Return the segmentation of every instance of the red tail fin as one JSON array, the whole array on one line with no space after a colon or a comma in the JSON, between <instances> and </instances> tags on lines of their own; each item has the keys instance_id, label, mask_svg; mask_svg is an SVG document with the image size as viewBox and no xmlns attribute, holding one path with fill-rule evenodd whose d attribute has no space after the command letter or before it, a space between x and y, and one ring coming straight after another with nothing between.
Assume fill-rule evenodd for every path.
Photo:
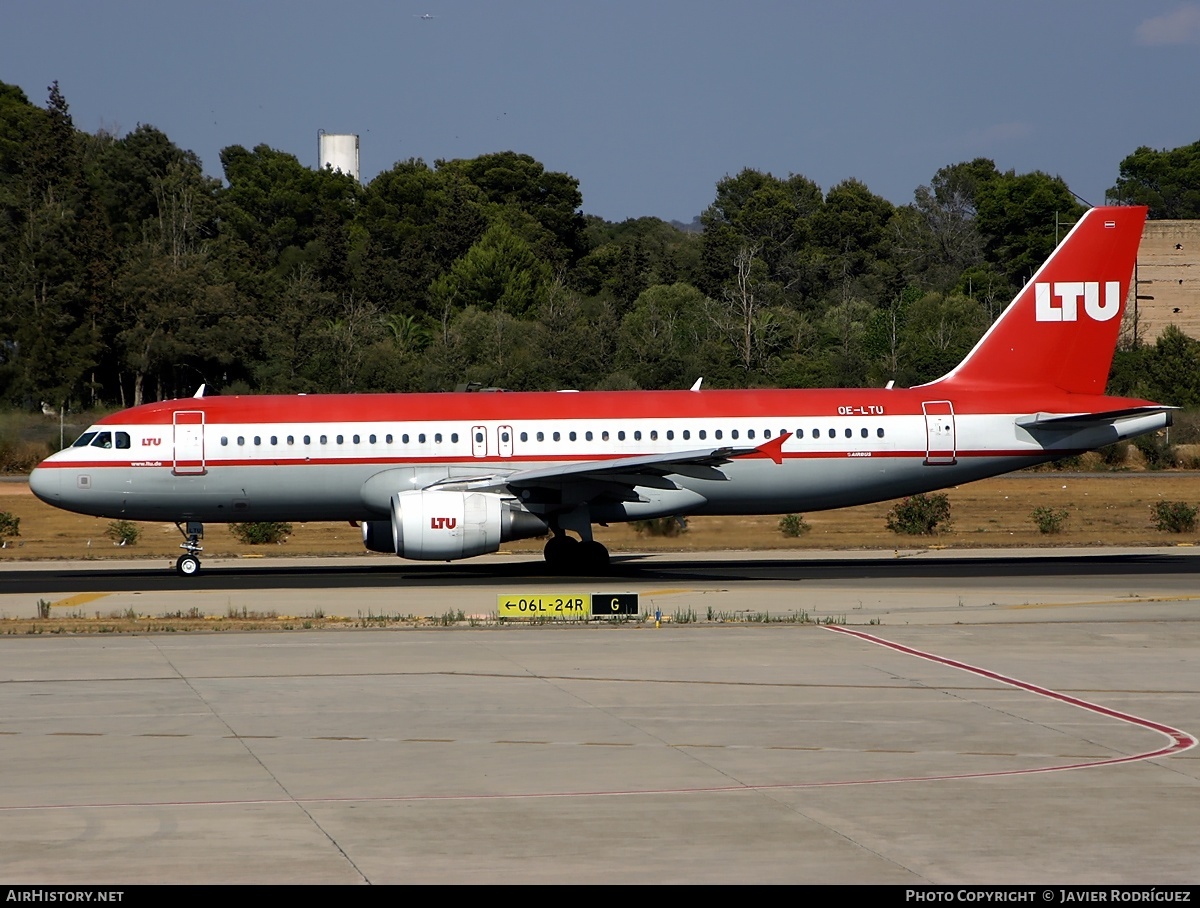
<instances>
[{"instance_id":1,"label":"red tail fin","mask_svg":"<svg viewBox=\"0 0 1200 908\"><path fill-rule=\"evenodd\" d=\"M1146 207L1106 207L1089 209L960 365L934 383L976 388L1016 386L1056 387L1071 393L1104 394L1147 213Z\"/></svg>"}]
</instances>

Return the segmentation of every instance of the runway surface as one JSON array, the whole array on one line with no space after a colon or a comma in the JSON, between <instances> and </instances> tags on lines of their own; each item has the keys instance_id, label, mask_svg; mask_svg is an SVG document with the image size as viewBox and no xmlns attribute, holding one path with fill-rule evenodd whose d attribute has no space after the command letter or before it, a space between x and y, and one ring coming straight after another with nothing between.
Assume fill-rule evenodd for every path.
<instances>
[{"instance_id":1,"label":"runway surface","mask_svg":"<svg viewBox=\"0 0 1200 908\"><path fill-rule=\"evenodd\" d=\"M656 556L620 562L615 577L564 582L510 559L446 566L380 562L207 564L198 584L178 579L163 565L3 567L0 613L11 618L40 596L62 611L201 607L219 614L238 601L336 613L494 608L497 590L558 585L632 588L670 617L691 612L695 623L520 626L98 636L0 636L0 879L12 883L786 882L1059 884L1195 884L1200 761L1193 739L1200 729L1200 560L1186 548L1135 552L825 554L806 560L763 555ZM735 617L801 610L834 626L740 623Z\"/></svg>"}]
</instances>

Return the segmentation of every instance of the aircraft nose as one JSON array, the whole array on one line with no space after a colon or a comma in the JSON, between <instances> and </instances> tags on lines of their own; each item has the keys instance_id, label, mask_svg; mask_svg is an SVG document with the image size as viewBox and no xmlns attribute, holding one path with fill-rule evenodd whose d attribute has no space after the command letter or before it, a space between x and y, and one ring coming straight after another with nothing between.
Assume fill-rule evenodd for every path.
<instances>
[{"instance_id":1,"label":"aircraft nose","mask_svg":"<svg viewBox=\"0 0 1200 908\"><path fill-rule=\"evenodd\" d=\"M36 497L49 504L58 504L61 496L61 470L38 467L33 470L29 478L30 489Z\"/></svg>"}]
</instances>

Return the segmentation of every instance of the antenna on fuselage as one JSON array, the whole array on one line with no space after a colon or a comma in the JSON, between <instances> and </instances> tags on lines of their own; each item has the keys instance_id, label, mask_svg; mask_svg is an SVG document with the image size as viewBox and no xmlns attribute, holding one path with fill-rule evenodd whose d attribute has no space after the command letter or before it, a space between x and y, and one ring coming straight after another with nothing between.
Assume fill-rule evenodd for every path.
<instances>
[{"instance_id":1,"label":"antenna on fuselage","mask_svg":"<svg viewBox=\"0 0 1200 908\"><path fill-rule=\"evenodd\" d=\"M197 390L193 396L193 398L199 399L204 398L205 394L206 387L206 383L202 383Z\"/></svg>"},{"instance_id":2,"label":"antenna on fuselage","mask_svg":"<svg viewBox=\"0 0 1200 908\"><path fill-rule=\"evenodd\" d=\"M691 387L690 390L696 392L700 391L702 382L704 377L700 376Z\"/></svg>"}]
</instances>

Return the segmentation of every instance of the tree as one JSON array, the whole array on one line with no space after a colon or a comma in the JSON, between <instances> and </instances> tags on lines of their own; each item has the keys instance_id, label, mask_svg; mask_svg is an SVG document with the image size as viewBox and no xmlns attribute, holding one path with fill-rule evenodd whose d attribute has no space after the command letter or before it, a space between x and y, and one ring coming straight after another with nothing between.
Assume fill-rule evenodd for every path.
<instances>
[{"instance_id":1,"label":"tree","mask_svg":"<svg viewBox=\"0 0 1200 908\"><path fill-rule=\"evenodd\" d=\"M899 210L895 219L897 250L903 258L906 274L926 289L945 292L952 289L963 271L983 263L983 243L976 220L976 200L982 187L997 174L993 161L981 158L940 169L928 186L917 187L913 204Z\"/></svg>"},{"instance_id":2,"label":"tree","mask_svg":"<svg viewBox=\"0 0 1200 908\"><path fill-rule=\"evenodd\" d=\"M744 248L757 248L756 256L763 266L759 290L769 304L797 298L814 290L817 277L810 259L804 253L812 240L814 220L824 205L819 186L801 175L790 175L785 180L750 168L733 177L726 177L717 183L716 199L701 216L704 232L701 242L701 288L715 298L734 280L739 251Z\"/></svg>"},{"instance_id":3,"label":"tree","mask_svg":"<svg viewBox=\"0 0 1200 908\"><path fill-rule=\"evenodd\" d=\"M584 221L579 211L583 201L576 179L564 173L548 171L530 155L506 151L463 160L437 161L438 172L460 174L481 191L487 200L497 206L515 209L529 216L552 240L543 246L532 237L525 237L551 266L573 264L583 253L585 248L583 239Z\"/></svg>"},{"instance_id":4,"label":"tree","mask_svg":"<svg viewBox=\"0 0 1200 908\"><path fill-rule=\"evenodd\" d=\"M988 323L983 307L976 301L963 296L932 293L919 298L909 306L900 331L899 358L904 371L903 383L908 385L931 381L947 373L963 359L986 330Z\"/></svg>"},{"instance_id":5,"label":"tree","mask_svg":"<svg viewBox=\"0 0 1200 908\"><path fill-rule=\"evenodd\" d=\"M437 309L444 310L448 307L463 308L472 305L484 310L498 308L516 316L523 316L541 304L552 278L549 267L534 255L533 250L503 222L497 222L490 227L475 245L431 286L431 296Z\"/></svg>"},{"instance_id":6,"label":"tree","mask_svg":"<svg viewBox=\"0 0 1200 908\"><path fill-rule=\"evenodd\" d=\"M704 376L712 383L714 367L725 355L718 336L714 334L708 309L713 303L690 284L678 283L673 285L658 285L647 289L622 319L616 353L617 366L641 388L678 388L690 385L697 377Z\"/></svg>"},{"instance_id":7,"label":"tree","mask_svg":"<svg viewBox=\"0 0 1200 908\"><path fill-rule=\"evenodd\" d=\"M987 260L998 268L1014 286L1022 286L1049 255L1062 234L1061 227L1077 220L1085 210L1075 199L1063 180L1038 171L1020 175L1009 171L997 175L982 185L977 194L977 220Z\"/></svg>"},{"instance_id":8,"label":"tree","mask_svg":"<svg viewBox=\"0 0 1200 908\"><path fill-rule=\"evenodd\" d=\"M1143 145L1121 161L1118 182L1106 193L1106 200L1118 204L1137 204L1149 206L1149 219L1200 219L1200 141L1173 149L1157 151Z\"/></svg>"}]
</instances>

